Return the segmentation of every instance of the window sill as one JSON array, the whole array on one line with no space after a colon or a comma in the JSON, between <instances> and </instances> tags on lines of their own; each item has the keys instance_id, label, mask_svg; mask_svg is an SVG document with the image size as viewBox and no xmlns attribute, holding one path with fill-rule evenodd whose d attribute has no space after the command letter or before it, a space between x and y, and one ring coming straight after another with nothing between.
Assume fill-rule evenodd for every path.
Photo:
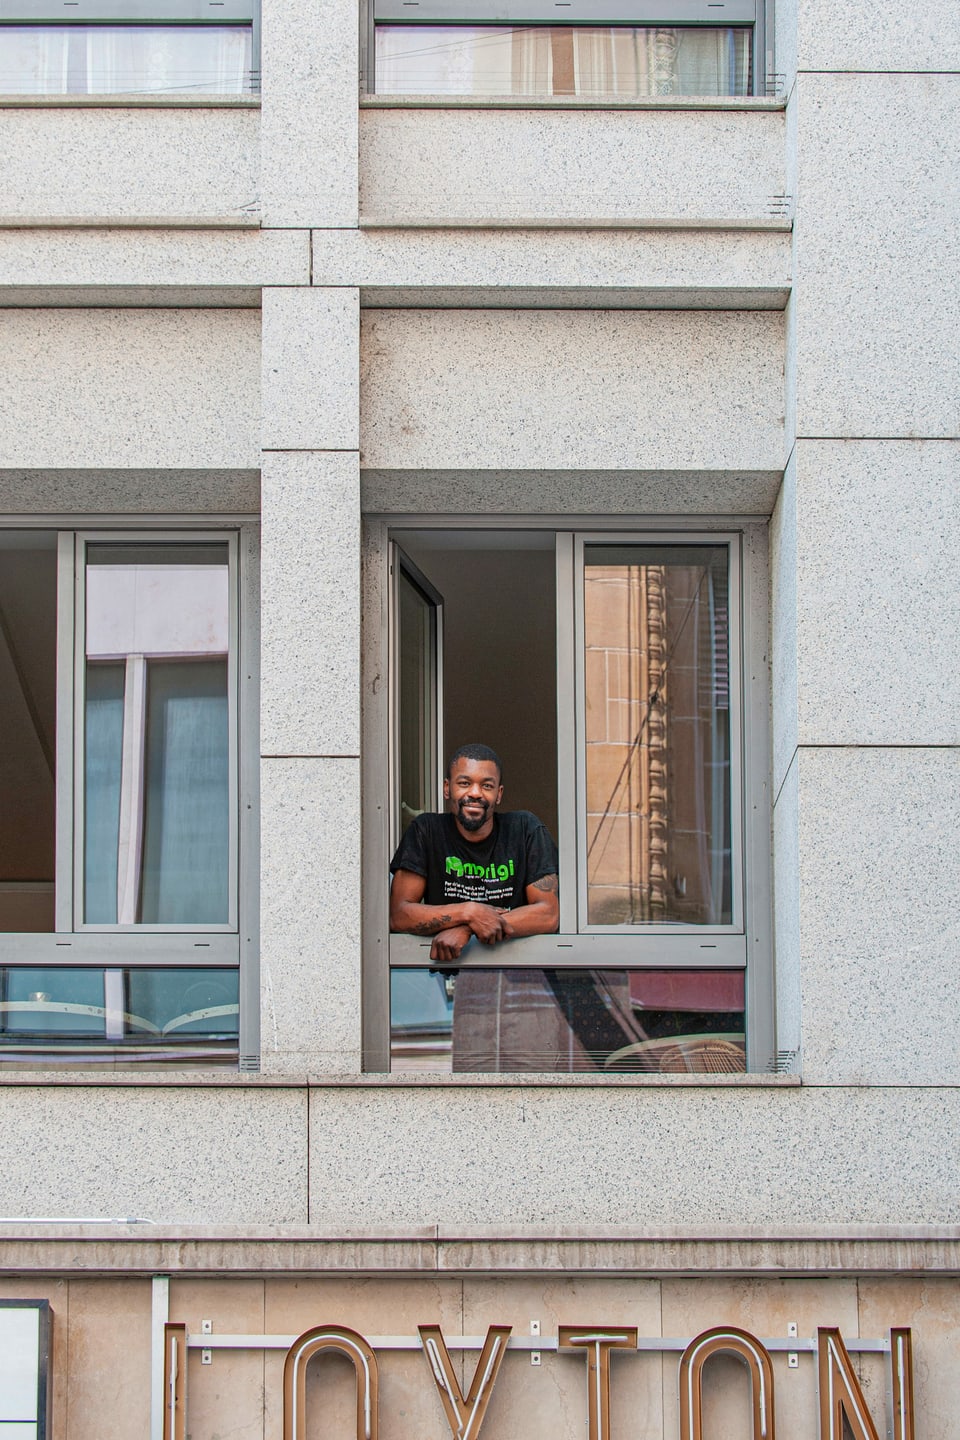
<instances>
[{"instance_id":1,"label":"window sill","mask_svg":"<svg viewBox=\"0 0 960 1440\"><path fill-rule=\"evenodd\" d=\"M710 1074L562 1074L531 1072L504 1074L467 1073L449 1074L424 1072L311 1075L262 1075L215 1069L199 1070L178 1069L174 1064L162 1069L92 1070L83 1066L42 1070L8 1064L0 1068L0 1087L53 1088L214 1088L320 1090L328 1089L507 1088L591 1088L614 1089L627 1088L794 1089L803 1086L800 1074L746 1073Z\"/></svg>"},{"instance_id":2,"label":"window sill","mask_svg":"<svg viewBox=\"0 0 960 1440\"><path fill-rule=\"evenodd\" d=\"M371 93L360 95L360 108L373 109L521 109L629 111L637 110L672 111L735 111L754 112L783 111L786 107L786 96L726 96L712 97L664 96L630 100L571 96L400 95Z\"/></svg>"},{"instance_id":3,"label":"window sill","mask_svg":"<svg viewBox=\"0 0 960 1440\"><path fill-rule=\"evenodd\" d=\"M493 1074L481 1073L398 1072L394 1073L368 1073L357 1076L310 1076L307 1082L310 1089L355 1087L372 1088L458 1088L658 1088L800 1088L802 1076L795 1074L756 1073L702 1073L698 1074L622 1073L617 1074L525 1072Z\"/></svg>"},{"instance_id":4,"label":"window sill","mask_svg":"<svg viewBox=\"0 0 960 1440\"><path fill-rule=\"evenodd\" d=\"M236 95L144 94L43 94L39 95L4 93L0 95L0 108L163 108L260 109L261 97L253 94Z\"/></svg>"}]
</instances>

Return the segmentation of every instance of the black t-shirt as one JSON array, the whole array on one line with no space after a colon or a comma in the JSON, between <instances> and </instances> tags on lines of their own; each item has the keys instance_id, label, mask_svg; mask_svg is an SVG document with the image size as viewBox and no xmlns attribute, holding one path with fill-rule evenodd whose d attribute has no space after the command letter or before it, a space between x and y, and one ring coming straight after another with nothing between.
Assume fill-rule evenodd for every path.
<instances>
[{"instance_id":1,"label":"black t-shirt","mask_svg":"<svg viewBox=\"0 0 960 1440\"><path fill-rule=\"evenodd\" d=\"M404 834L390 866L391 874L402 869L426 878L425 903L439 905L451 902L477 901L508 910L526 904L526 887L546 875L558 873L558 854L555 842L541 821L529 811L495 813L491 835L477 843L463 839L451 813L425 813L415 817Z\"/></svg>"}]
</instances>

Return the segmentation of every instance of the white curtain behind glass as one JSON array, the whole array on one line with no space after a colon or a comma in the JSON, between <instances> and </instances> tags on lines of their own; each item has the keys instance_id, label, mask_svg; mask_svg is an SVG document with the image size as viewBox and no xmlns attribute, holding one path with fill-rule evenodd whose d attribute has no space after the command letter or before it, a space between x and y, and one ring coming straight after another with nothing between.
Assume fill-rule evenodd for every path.
<instances>
[{"instance_id":1,"label":"white curtain behind glass","mask_svg":"<svg viewBox=\"0 0 960 1440\"><path fill-rule=\"evenodd\" d=\"M640 98L675 95L747 95L750 87L750 31L730 28L614 27L379 26L376 33L377 57L376 89L379 93L408 94L542 95L569 94L589 98Z\"/></svg>"},{"instance_id":2,"label":"white curtain behind glass","mask_svg":"<svg viewBox=\"0 0 960 1440\"><path fill-rule=\"evenodd\" d=\"M251 87L251 32L248 26L201 26L73 25L69 26L7 26L0 28L0 93L31 94L85 93L96 94L139 93L181 93L224 94L247 93Z\"/></svg>"}]
</instances>

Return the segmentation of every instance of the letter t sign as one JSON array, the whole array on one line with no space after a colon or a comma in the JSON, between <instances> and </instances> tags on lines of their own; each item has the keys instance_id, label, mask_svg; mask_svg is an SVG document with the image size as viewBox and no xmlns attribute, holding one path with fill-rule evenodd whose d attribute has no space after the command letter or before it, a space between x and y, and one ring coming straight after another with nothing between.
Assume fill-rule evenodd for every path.
<instances>
[{"instance_id":1,"label":"letter t sign","mask_svg":"<svg viewBox=\"0 0 960 1440\"><path fill-rule=\"evenodd\" d=\"M638 1335L637 1327L571 1326L560 1326L558 1345L560 1351L586 1350L588 1364L589 1440L610 1440L610 1352L614 1349L626 1349L636 1351Z\"/></svg>"}]
</instances>

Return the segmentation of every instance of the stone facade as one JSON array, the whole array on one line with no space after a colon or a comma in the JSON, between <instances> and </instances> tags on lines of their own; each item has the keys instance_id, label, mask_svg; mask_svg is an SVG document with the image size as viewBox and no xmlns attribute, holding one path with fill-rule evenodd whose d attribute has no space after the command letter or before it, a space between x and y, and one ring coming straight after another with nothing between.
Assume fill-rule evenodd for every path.
<instances>
[{"instance_id":1,"label":"stone facade","mask_svg":"<svg viewBox=\"0 0 960 1440\"><path fill-rule=\"evenodd\" d=\"M498 1322L553 1340L559 1324L637 1325L642 1336L687 1340L712 1325L738 1325L769 1341L837 1324L849 1343L914 1327L918 1434L950 1440L960 1388L950 1368L960 1314L957 920L958 602L957 16L940 0L878 18L874 7L776 0L773 96L602 105L359 98L357 15L351 0L264 0L262 97L0 97L0 337L0 507L12 526L260 525L257 857L259 1016L258 1073L0 1069L6 1163L0 1176L0 1298L49 1298L54 1312L52 1440L161 1438L162 1391L156 1372L158 1305L190 1328L189 1435L279 1440L282 1347L199 1352L200 1333L291 1337L321 1322L414 1341L420 1323L471 1336ZM463 523L742 529L763 537L757 594L745 598L769 703L769 765L750 799L770 837L757 881L772 933L765 998L781 1075L387 1076L370 1039L371 1012L384 988L385 882L368 865L382 685L367 642L390 523L420 515ZM541 1369L512 1352L485 1422L487 1435L576 1436L586 1422L584 1363L545 1349ZM612 1428L657 1440L679 1434L674 1352L616 1359ZM383 1440L445 1435L446 1422L422 1355L384 1351L380 1405ZM816 1424L815 1357L801 1346L797 1370L775 1350L780 1440L808 1440ZM352 1373L339 1358L312 1380L312 1425L353 1426ZM721 1364L707 1403L710 1436L742 1434L747 1391ZM856 1361L878 1425L884 1424L885 1359L867 1351Z\"/></svg>"}]
</instances>

